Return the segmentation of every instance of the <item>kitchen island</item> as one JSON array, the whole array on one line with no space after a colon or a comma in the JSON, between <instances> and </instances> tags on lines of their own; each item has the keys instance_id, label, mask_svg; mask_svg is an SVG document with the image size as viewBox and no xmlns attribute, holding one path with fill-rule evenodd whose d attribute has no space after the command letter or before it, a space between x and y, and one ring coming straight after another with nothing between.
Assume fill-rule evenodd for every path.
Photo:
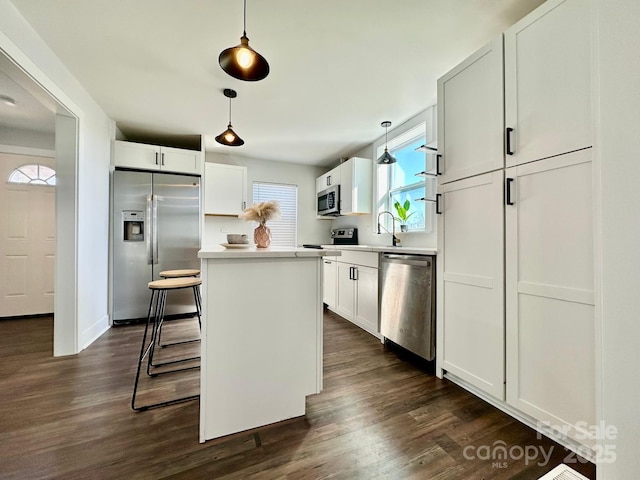
<instances>
[{"instance_id":1,"label":"kitchen island","mask_svg":"<svg viewBox=\"0 0 640 480\"><path fill-rule=\"evenodd\" d=\"M198 255L201 259L203 311L201 357L200 442L304 415L306 395L320 393L322 386L322 256L341 254L335 251L303 248L231 249L216 246L202 248Z\"/></svg>"}]
</instances>

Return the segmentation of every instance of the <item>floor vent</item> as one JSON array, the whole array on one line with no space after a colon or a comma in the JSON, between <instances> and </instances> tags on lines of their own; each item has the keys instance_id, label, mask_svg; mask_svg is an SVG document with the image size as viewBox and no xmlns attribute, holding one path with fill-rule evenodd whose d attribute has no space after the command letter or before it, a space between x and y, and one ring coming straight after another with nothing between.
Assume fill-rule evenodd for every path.
<instances>
[{"instance_id":1,"label":"floor vent","mask_svg":"<svg viewBox=\"0 0 640 480\"><path fill-rule=\"evenodd\" d=\"M569 467L563 464L561 464L543 476L538 479L541 480L588 480L587 478Z\"/></svg>"}]
</instances>

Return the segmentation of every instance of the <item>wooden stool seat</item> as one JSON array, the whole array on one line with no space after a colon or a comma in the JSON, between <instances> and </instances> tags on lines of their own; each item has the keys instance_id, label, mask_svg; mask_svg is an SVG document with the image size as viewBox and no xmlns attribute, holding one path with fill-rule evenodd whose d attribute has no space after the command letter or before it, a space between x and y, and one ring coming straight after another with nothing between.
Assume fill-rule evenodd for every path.
<instances>
[{"instance_id":1,"label":"wooden stool seat","mask_svg":"<svg viewBox=\"0 0 640 480\"><path fill-rule=\"evenodd\" d=\"M176 277L174 278L168 278L157 280L152 281L148 283L148 288L155 290L169 290L193 287L201 285L202 281L200 278L194 277Z\"/></svg>"},{"instance_id":2,"label":"wooden stool seat","mask_svg":"<svg viewBox=\"0 0 640 480\"><path fill-rule=\"evenodd\" d=\"M167 278L191 277L197 276L201 273L199 269L178 269L174 270L169 270L161 271L159 274L160 277Z\"/></svg>"}]
</instances>

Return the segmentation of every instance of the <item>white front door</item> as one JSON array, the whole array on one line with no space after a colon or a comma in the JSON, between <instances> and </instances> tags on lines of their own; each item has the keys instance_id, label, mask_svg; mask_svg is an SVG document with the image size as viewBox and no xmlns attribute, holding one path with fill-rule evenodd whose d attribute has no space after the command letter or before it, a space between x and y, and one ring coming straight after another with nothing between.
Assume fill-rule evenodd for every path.
<instances>
[{"instance_id":1,"label":"white front door","mask_svg":"<svg viewBox=\"0 0 640 480\"><path fill-rule=\"evenodd\" d=\"M30 315L54 312L54 273L56 244L55 239L55 187L44 185L7 183L9 176L15 169L28 164L39 164L55 168L55 159L0 153L0 273L0 317Z\"/></svg>"}]
</instances>

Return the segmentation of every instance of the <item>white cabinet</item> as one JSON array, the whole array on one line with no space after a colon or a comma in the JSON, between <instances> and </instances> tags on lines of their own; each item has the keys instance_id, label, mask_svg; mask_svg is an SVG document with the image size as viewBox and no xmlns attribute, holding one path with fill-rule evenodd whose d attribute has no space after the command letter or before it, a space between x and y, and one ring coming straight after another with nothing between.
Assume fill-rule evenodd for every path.
<instances>
[{"instance_id":1,"label":"white cabinet","mask_svg":"<svg viewBox=\"0 0 640 480\"><path fill-rule=\"evenodd\" d=\"M211 215L236 216L241 213L246 208L247 196L247 167L223 164L218 164L205 162L204 195L204 214Z\"/></svg>"},{"instance_id":2,"label":"white cabinet","mask_svg":"<svg viewBox=\"0 0 640 480\"><path fill-rule=\"evenodd\" d=\"M438 244L441 251L438 258L437 291L437 306L438 364L458 377L499 399L504 400L504 282L503 171L498 171L439 186L439 206L442 214L438 216Z\"/></svg>"},{"instance_id":3,"label":"white cabinet","mask_svg":"<svg viewBox=\"0 0 640 480\"><path fill-rule=\"evenodd\" d=\"M445 371L492 396L503 408L508 404L533 423L544 422L556 427L581 444L594 445L588 428L595 424L595 286L591 147L591 53L589 29L589 2L578 0L549 0L504 33L504 89L505 117L503 125L480 106L484 100L469 98L475 96L491 98L492 109L496 100L487 80L498 69L489 67L491 56L498 51L498 42L486 47L439 80L439 145L444 155L439 193L439 249L437 302L437 374ZM498 131L503 135L504 170L495 159Z\"/></svg>"},{"instance_id":4,"label":"white cabinet","mask_svg":"<svg viewBox=\"0 0 640 480\"><path fill-rule=\"evenodd\" d=\"M337 264L336 260L330 257L329 258L325 257L323 261L323 302L330 308L335 310L337 298Z\"/></svg>"},{"instance_id":5,"label":"white cabinet","mask_svg":"<svg viewBox=\"0 0 640 480\"><path fill-rule=\"evenodd\" d=\"M372 160L358 157L353 157L340 165L340 211L341 215L350 215L371 213L372 195Z\"/></svg>"},{"instance_id":6,"label":"white cabinet","mask_svg":"<svg viewBox=\"0 0 640 480\"><path fill-rule=\"evenodd\" d=\"M331 186L341 185L341 180L340 176L341 172L340 166L338 166L333 169L325 174L321 176L316 179L316 193L320 192L326 189Z\"/></svg>"},{"instance_id":7,"label":"white cabinet","mask_svg":"<svg viewBox=\"0 0 640 480\"><path fill-rule=\"evenodd\" d=\"M357 252L344 250L338 259L336 277L337 282L335 308L330 308L337 313L380 339L379 327L378 298L378 262L379 254L371 252Z\"/></svg>"},{"instance_id":8,"label":"white cabinet","mask_svg":"<svg viewBox=\"0 0 640 480\"><path fill-rule=\"evenodd\" d=\"M150 170L157 170L171 172L185 173L201 175L201 159L202 155L200 151L189 150L138 143L123 141L114 141L114 165L117 167L123 167Z\"/></svg>"},{"instance_id":9,"label":"white cabinet","mask_svg":"<svg viewBox=\"0 0 640 480\"><path fill-rule=\"evenodd\" d=\"M549 0L505 32L505 127L510 129L506 159L508 167L573 151L591 146L591 65L589 2L582 0Z\"/></svg>"},{"instance_id":10,"label":"white cabinet","mask_svg":"<svg viewBox=\"0 0 640 480\"><path fill-rule=\"evenodd\" d=\"M503 41L502 34L438 80L438 125L439 180L441 184L503 168L504 164L503 141L504 116L503 95Z\"/></svg>"},{"instance_id":11,"label":"white cabinet","mask_svg":"<svg viewBox=\"0 0 640 480\"><path fill-rule=\"evenodd\" d=\"M595 342L594 319L595 302L594 283L593 215L591 149L576 152L507 169L507 178L511 180L509 198L512 204L506 206L506 326L507 402L538 420L568 430L568 435L588 444L588 426L595 425Z\"/></svg>"}]
</instances>

